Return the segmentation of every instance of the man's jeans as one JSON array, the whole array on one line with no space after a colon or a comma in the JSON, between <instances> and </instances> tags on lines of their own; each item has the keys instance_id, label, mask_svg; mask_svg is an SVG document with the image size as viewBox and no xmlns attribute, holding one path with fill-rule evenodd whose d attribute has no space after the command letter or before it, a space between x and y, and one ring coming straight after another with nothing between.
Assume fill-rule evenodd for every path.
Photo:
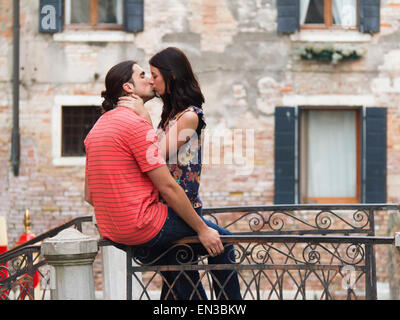
<instances>
[{"instance_id":1,"label":"man's jeans","mask_svg":"<svg viewBox=\"0 0 400 320\"><path fill-rule=\"evenodd\" d=\"M186 271L182 273L178 271L161 271L163 278L163 286L160 299L172 299L187 300L208 299L201 283L198 271ZM146 257L147 262L160 256L168 250L174 242L185 237L197 235L195 231L188 225L169 207L167 219L160 233L153 239L141 247L151 247L151 256ZM242 300L237 272L233 270L214 270L210 271L213 281L214 291L217 299ZM235 262L233 245L226 245L223 253L215 257L208 256L208 264L231 264ZM171 250L154 264L160 265L178 265L182 264L181 257L178 251L183 249L178 247L174 250ZM194 254L193 260L197 265L197 255L208 255L204 247L200 243L196 244L190 244ZM202 218L208 226L218 231L220 235L232 235L229 231L207 220ZM201 207L196 212L201 216ZM137 257L140 261L142 258Z\"/></svg>"}]
</instances>

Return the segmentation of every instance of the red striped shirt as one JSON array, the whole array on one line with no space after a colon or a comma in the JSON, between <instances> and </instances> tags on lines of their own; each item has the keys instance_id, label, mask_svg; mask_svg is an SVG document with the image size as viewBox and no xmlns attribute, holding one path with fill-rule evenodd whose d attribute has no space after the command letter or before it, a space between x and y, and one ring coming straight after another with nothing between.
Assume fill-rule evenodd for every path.
<instances>
[{"instance_id":1,"label":"red striped shirt","mask_svg":"<svg viewBox=\"0 0 400 320\"><path fill-rule=\"evenodd\" d=\"M103 114L89 133L85 140L86 156L86 172L90 194L94 207L97 222L101 236L115 242L130 245L142 244L152 239L158 234L165 222L167 215L167 206L159 202L159 193L146 173L159 167L166 165L159 149L157 136L155 131L149 123L127 108L120 107Z\"/></svg>"}]
</instances>

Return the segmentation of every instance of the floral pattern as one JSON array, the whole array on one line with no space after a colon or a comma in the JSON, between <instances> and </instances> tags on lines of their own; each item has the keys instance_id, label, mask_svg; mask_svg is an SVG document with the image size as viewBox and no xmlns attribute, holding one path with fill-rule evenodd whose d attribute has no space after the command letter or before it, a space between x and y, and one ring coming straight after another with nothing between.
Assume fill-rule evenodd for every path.
<instances>
[{"instance_id":1,"label":"floral pattern","mask_svg":"<svg viewBox=\"0 0 400 320\"><path fill-rule=\"evenodd\" d=\"M206 126L203 110L193 106L192 106L179 113L167 123L168 128L171 128L185 112L192 111L196 112L199 118L199 125L197 131L198 135L193 135L188 142L185 143L178 151L177 157L171 157L167 162L168 167L172 175L177 182L184 190L194 208L198 208L203 205L199 196L199 190L202 165L202 149L203 133L202 131ZM165 132L159 124L157 133L160 138Z\"/></svg>"}]
</instances>

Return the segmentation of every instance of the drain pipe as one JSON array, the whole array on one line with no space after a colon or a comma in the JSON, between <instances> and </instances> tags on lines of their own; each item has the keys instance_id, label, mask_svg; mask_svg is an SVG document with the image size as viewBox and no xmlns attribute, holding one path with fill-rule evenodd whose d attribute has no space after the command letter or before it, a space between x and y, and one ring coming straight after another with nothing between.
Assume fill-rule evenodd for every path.
<instances>
[{"instance_id":1,"label":"drain pipe","mask_svg":"<svg viewBox=\"0 0 400 320\"><path fill-rule=\"evenodd\" d=\"M20 4L19 0L13 0L13 117L12 140L12 154L11 158L14 176L19 176L20 156L20 143L19 120L19 86L20 82L19 75L19 67L20 61L19 62L20 47L19 49L20 41Z\"/></svg>"}]
</instances>

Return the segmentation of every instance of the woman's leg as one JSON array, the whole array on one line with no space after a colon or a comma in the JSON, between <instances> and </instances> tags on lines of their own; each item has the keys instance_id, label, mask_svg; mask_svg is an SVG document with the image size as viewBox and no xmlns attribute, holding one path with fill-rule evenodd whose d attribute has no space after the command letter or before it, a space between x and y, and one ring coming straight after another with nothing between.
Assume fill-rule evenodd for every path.
<instances>
[{"instance_id":1,"label":"woman's leg","mask_svg":"<svg viewBox=\"0 0 400 320\"><path fill-rule=\"evenodd\" d=\"M202 283L200 280L200 276L199 271L185 271L185 274L180 274L178 279L175 285L177 292L184 294L183 299L186 300L208 300L207 296ZM179 253L179 248L177 248L171 256L171 263L176 263L176 257ZM198 263L198 254L192 257L190 264L197 265ZM195 210L201 218L201 207L195 209ZM176 273L173 275L178 276Z\"/></svg>"},{"instance_id":2,"label":"woman's leg","mask_svg":"<svg viewBox=\"0 0 400 320\"><path fill-rule=\"evenodd\" d=\"M185 237L196 235L195 231L188 226L172 209L169 209L168 216L163 235L157 244L163 250L167 250L176 241ZM213 279L215 283L214 287L216 292L217 298L222 299L240 300L241 296L237 273L231 270L212 271ZM198 272L186 272L190 279L187 279L184 274L181 274L179 280L184 279L177 284L177 290L183 299L189 299L192 293L195 293L193 297L198 296L201 290ZM234 257L233 246L229 244L221 255L214 257L209 257L209 264L230 264L234 263ZM201 244L195 244L187 248L192 263L197 260L198 255L207 255L207 252ZM179 251L183 247L179 247L168 254L169 264L180 264L189 262L180 260L182 257L178 255ZM203 219L208 226L216 230L222 235L231 235L229 231L203 218ZM176 274L170 273L171 276Z\"/></svg>"},{"instance_id":3,"label":"woman's leg","mask_svg":"<svg viewBox=\"0 0 400 320\"><path fill-rule=\"evenodd\" d=\"M177 265L185 263L197 264L198 256L189 250L182 252L183 248L179 246L171 249L173 242L186 236L193 235L191 229L186 228L187 225L182 227L181 223L184 222L176 213L169 208L168 217L162 232L163 235L157 243L154 249L157 248L156 255L161 255L167 253L163 258L162 265ZM160 300L206 300L208 299L200 279L199 272L197 271L186 271L182 272L176 271L161 271L162 279L162 288ZM189 260L185 260L184 256L189 253Z\"/></svg>"}]
</instances>

